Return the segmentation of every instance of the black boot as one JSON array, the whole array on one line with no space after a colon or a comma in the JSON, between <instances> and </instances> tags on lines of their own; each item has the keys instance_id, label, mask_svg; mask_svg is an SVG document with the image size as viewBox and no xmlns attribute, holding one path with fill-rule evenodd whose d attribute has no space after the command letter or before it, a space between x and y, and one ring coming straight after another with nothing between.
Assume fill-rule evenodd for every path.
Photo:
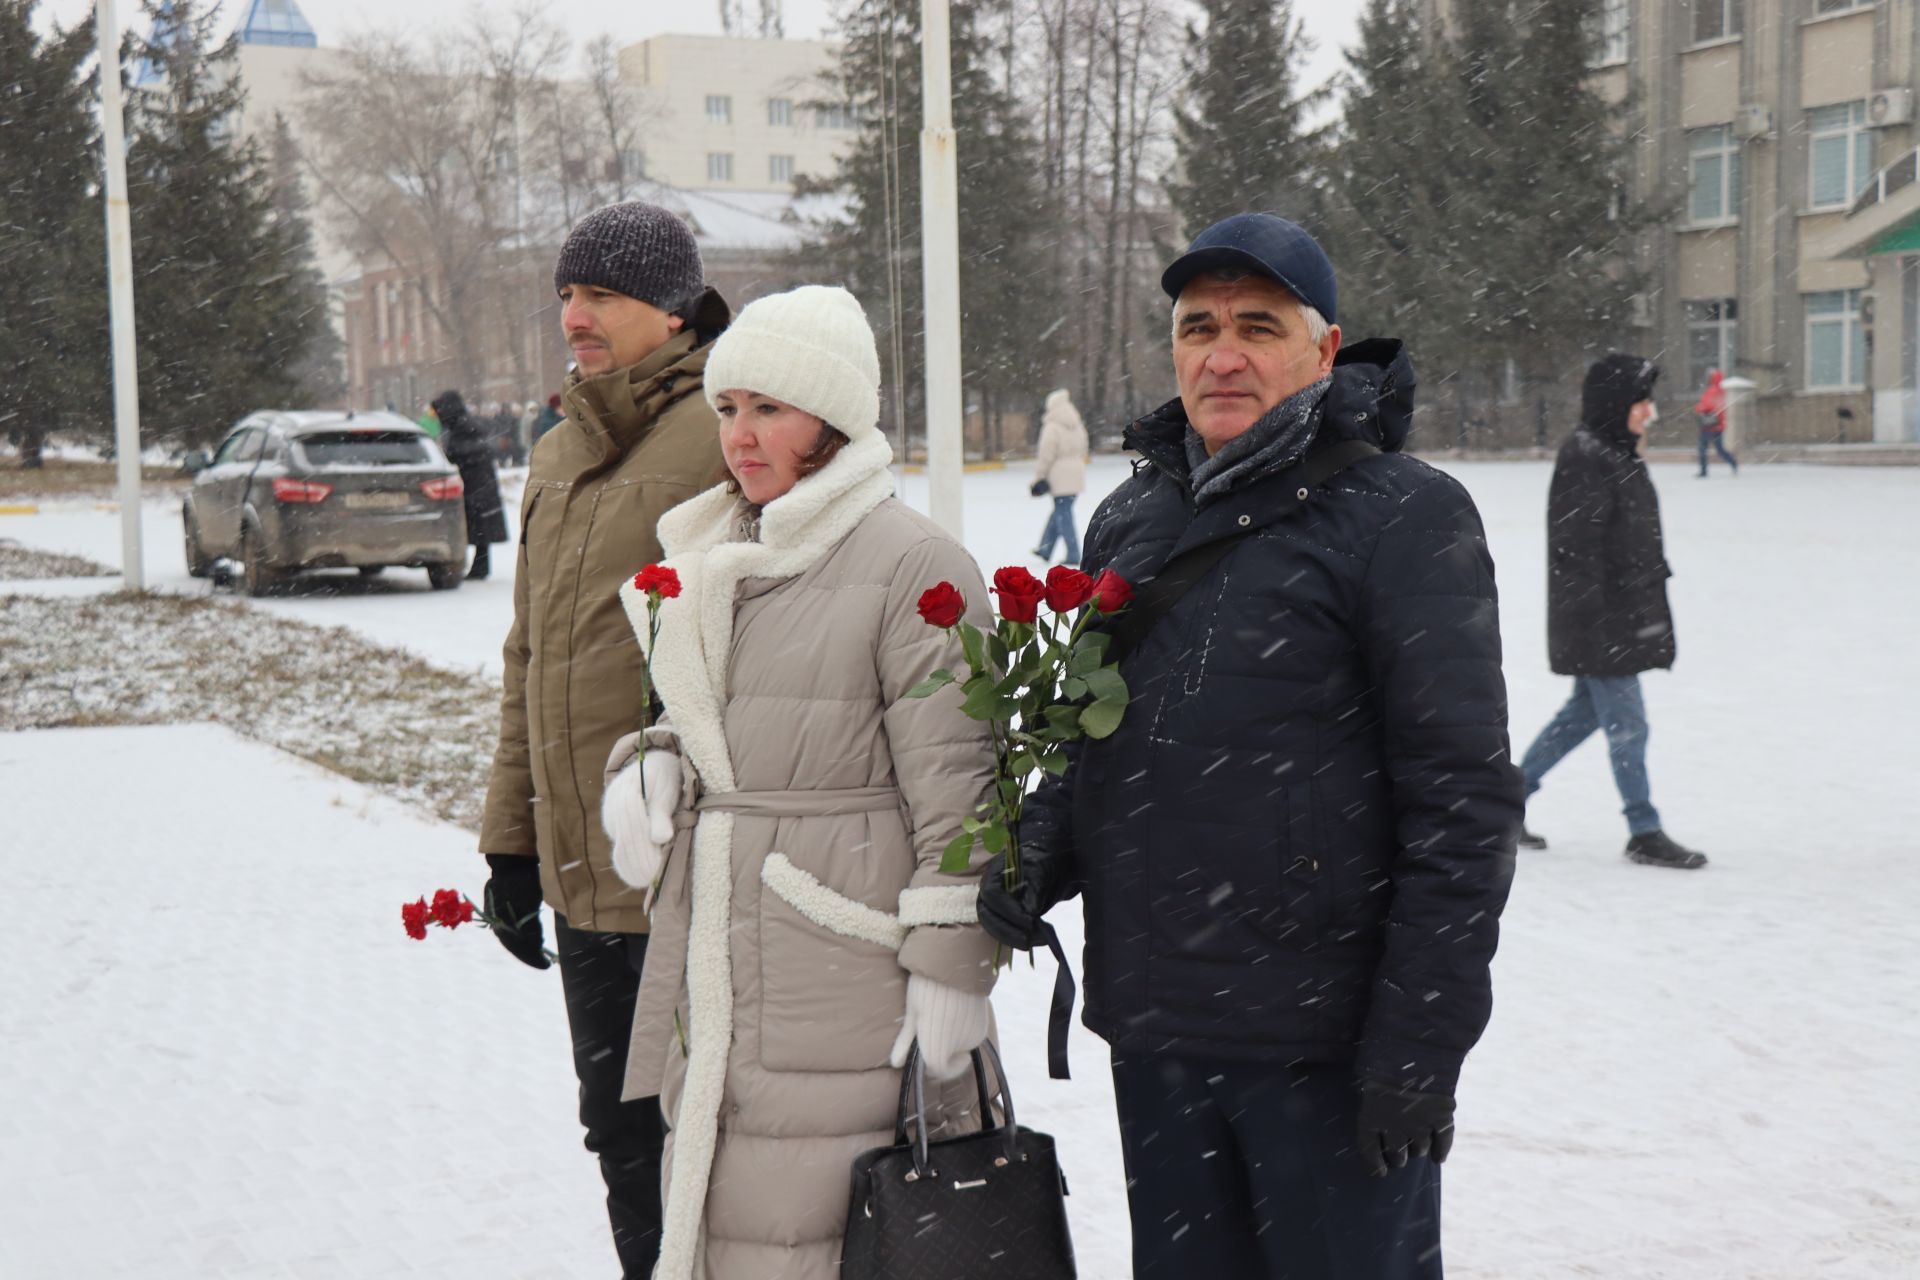
<instances>
[{"instance_id":1,"label":"black boot","mask_svg":"<svg viewBox=\"0 0 1920 1280\"><path fill-rule=\"evenodd\" d=\"M1632 836L1625 851L1625 856L1636 863L1679 869L1698 869L1708 864L1706 855L1679 845L1661 831Z\"/></svg>"},{"instance_id":2,"label":"black boot","mask_svg":"<svg viewBox=\"0 0 1920 1280\"><path fill-rule=\"evenodd\" d=\"M490 547L483 543L474 545L472 564L466 577L470 580L485 580L490 574Z\"/></svg>"},{"instance_id":3,"label":"black boot","mask_svg":"<svg viewBox=\"0 0 1920 1280\"><path fill-rule=\"evenodd\" d=\"M1522 848L1540 850L1548 848L1548 841L1543 837L1530 831L1523 825L1518 837L1518 845Z\"/></svg>"}]
</instances>

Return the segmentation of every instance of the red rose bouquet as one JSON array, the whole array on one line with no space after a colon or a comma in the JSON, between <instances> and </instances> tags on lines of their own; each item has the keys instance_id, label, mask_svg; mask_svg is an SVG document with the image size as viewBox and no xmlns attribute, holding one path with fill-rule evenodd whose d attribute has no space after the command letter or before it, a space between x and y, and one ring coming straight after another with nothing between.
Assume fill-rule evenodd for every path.
<instances>
[{"instance_id":1,"label":"red rose bouquet","mask_svg":"<svg viewBox=\"0 0 1920 1280\"><path fill-rule=\"evenodd\" d=\"M969 666L964 678L942 667L908 692L908 697L926 697L951 684L961 685L964 713L991 726L996 758L995 789L944 852L941 871L954 875L966 871L976 840L996 855L1005 854L1008 886L1019 885L1018 826L1026 794L1038 773L1062 775L1067 767L1066 745L1082 738L1104 739L1119 727L1130 696L1116 666L1105 661L1112 637L1089 624L1124 609L1133 597L1130 585L1110 570L1095 578L1077 569L1056 565L1044 582L1022 567L1001 568L992 576L1000 617L987 633L963 621L966 603L963 593L946 581L929 588L919 599L919 612L929 625L956 632Z\"/></svg>"}]
</instances>

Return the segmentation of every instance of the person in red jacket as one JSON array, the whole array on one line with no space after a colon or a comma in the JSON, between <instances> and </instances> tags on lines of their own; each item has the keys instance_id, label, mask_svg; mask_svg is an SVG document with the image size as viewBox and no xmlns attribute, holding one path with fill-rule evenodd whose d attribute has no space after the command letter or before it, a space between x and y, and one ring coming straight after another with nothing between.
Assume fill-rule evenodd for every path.
<instances>
[{"instance_id":1,"label":"person in red jacket","mask_svg":"<svg viewBox=\"0 0 1920 1280\"><path fill-rule=\"evenodd\" d=\"M1698 428L1699 478L1706 478L1709 473L1709 447L1714 448L1737 476L1738 461L1725 445L1727 396L1723 385L1724 375L1720 369L1712 369L1709 374L1708 385L1694 407L1695 418Z\"/></svg>"}]
</instances>

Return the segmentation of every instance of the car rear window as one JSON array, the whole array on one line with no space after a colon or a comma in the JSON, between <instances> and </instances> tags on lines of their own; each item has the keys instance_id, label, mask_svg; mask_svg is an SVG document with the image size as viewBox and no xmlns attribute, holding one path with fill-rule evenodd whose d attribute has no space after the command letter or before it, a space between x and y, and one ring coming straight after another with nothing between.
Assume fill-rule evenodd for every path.
<instances>
[{"instance_id":1,"label":"car rear window","mask_svg":"<svg viewBox=\"0 0 1920 1280\"><path fill-rule=\"evenodd\" d=\"M427 464L432 460L423 436L409 432L342 431L310 434L299 437L299 446L311 466L323 468L334 466L413 466Z\"/></svg>"}]
</instances>

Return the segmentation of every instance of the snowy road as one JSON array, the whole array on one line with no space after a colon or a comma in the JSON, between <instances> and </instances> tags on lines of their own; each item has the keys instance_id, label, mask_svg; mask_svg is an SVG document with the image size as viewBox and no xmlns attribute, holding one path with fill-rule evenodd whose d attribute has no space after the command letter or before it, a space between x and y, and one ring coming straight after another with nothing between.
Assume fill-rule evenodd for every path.
<instances>
[{"instance_id":1,"label":"snowy road","mask_svg":"<svg viewBox=\"0 0 1920 1280\"><path fill-rule=\"evenodd\" d=\"M1788 1278L1920 1275L1920 1107L1910 1081L1920 1057L1920 813L1911 776L1920 761L1920 471L1749 467L1738 482L1660 467L1681 652L1677 672L1648 678L1654 795L1675 835L1714 856L1710 870L1690 876L1629 866L1603 750L1589 743L1553 776L1530 816L1554 848L1524 857L1496 963L1496 1014L1462 1084L1459 1145L1447 1167L1449 1272L1455 1277ZM498 962L484 937L407 942L392 917L400 899L444 883L478 886L467 835L413 818L353 785L207 728L0 735L0 819L27 982L13 992L0 1064L0 1110L0 1277L609 1274L591 1165L576 1144L557 988ZM1026 1121L1060 1135L1084 1276L1125 1277L1125 1213L1100 1044L1081 1032L1071 1086L1046 1082L1040 1042L1049 972L1013 973L997 998ZM1455 466L1483 508L1500 573L1515 738L1521 748L1567 692L1544 668L1544 463ZM429 594L419 574L259 606L354 628L462 667L495 669L510 606L510 581ZM967 477L969 544L986 566L1017 562L1045 515L1017 470ZM0 519L0 536L115 562L115 517L87 511ZM148 518L151 578L187 591L173 509ZM116 778L116 806L91 805L86 778ZM1125 464L1103 458L1092 471L1097 490L1118 482Z\"/></svg>"}]
</instances>

